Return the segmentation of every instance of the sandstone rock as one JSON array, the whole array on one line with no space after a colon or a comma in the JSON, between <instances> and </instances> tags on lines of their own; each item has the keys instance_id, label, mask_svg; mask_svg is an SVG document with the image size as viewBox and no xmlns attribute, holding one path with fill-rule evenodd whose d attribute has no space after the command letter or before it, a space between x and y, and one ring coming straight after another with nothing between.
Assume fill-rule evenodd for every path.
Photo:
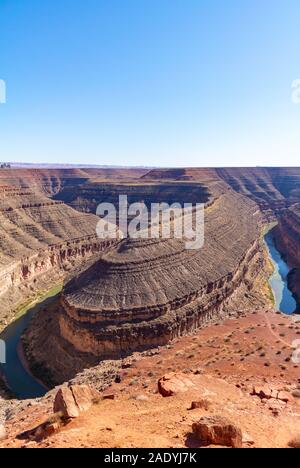
<instances>
[{"instance_id":1,"label":"sandstone rock","mask_svg":"<svg viewBox=\"0 0 300 468\"><path fill-rule=\"evenodd\" d=\"M6 430L4 425L0 425L0 441L5 439L7 434L6 435Z\"/></svg>"},{"instance_id":2,"label":"sandstone rock","mask_svg":"<svg viewBox=\"0 0 300 468\"><path fill-rule=\"evenodd\" d=\"M54 413L62 412L64 419L71 419L79 417L79 409L74 399L73 393L70 388L62 387L58 392L55 398L54 405Z\"/></svg>"},{"instance_id":3,"label":"sandstone rock","mask_svg":"<svg viewBox=\"0 0 300 468\"><path fill-rule=\"evenodd\" d=\"M275 395L273 390L267 385L263 385L265 386L255 386L253 389L252 395L258 396L259 397L263 400L265 399L276 398L276 395Z\"/></svg>"},{"instance_id":4,"label":"sandstone rock","mask_svg":"<svg viewBox=\"0 0 300 468\"><path fill-rule=\"evenodd\" d=\"M87 385L75 385L70 387L72 393L76 404L78 408L79 412L87 411L92 405L93 404L93 400L96 396L94 391L93 393L92 388Z\"/></svg>"},{"instance_id":5,"label":"sandstone rock","mask_svg":"<svg viewBox=\"0 0 300 468\"><path fill-rule=\"evenodd\" d=\"M111 393L107 394L103 394L102 399L105 400L114 400L115 398L115 394Z\"/></svg>"},{"instance_id":6,"label":"sandstone rock","mask_svg":"<svg viewBox=\"0 0 300 468\"><path fill-rule=\"evenodd\" d=\"M127 238L108 250L93 264L87 265L67 282L62 293L58 315L60 335L78 351L88 354L98 360L117 359L122 355L127 356L135 352L143 352L149 349L167 345L172 340L194 331L213 318L215 303L227 300L233 289L238 291L242 284L252 281L262 269L257 267L257 260L261 259L260 230L256 205L240 196L221 184L217 186L209 184L209 199L206 190L201 189L197 197L198 201L202 200L211 206L212 201L222 196L222 203L215 203L207 213L206 224L207 242L203 248L192 252L187 250L183 241L175 238L165 239L137 239ZM236 222L239 218L239 226L237 235ZM240 301L246 300L243 293ZM100 191L103 198L103 186ZM219 248L220 242L224 248ZM224 224L228 227L224 231Z\"/></svg>"},{"instance_id":7,"label":"sandstone rock","mask_svg":"<svg viewBox=\"0 0 300 468\"><path fill-rule=\"evenodd\" d=\"M195 387L194 383L184 375L182 374L170 373L161 378L158 383L158 389L160 394L164 397L169 397L181 393L185 392L194 387Z\"/></svg>"},{"instance_id":8,"label":"sandstone rock","mask_svg":"<svg viewBox=\"0 0 300 468\"><path fill-rule=\"evenodd\" d=\"M285 391L280 391L279 393L278 391L277 399L282 401L286 403L292 402L293 400L292 395L289 393Z\"/></svg>"},{"instance_id":9,"label":"sandstone rock","mask_svg":"<svg viewBox=\"0 0 300 468\"><path fill-rule=\"evenodd\" d=\"M77 418L81 412L87 411L93 404L95 400L106 399L101 394L88 385L73 385L69 387L64 387L59 390L55 398L54 405L54 413L61 413L65 419L70 419Z\"/></svg>"},{"instance_id":10,"label":"sandstone rock","mask_svg":"<svg viewBox=\"0 0 300 468\"><path fill-rule=\"evenodd\" d=\"M226 418L219 416L213 416L209 417L205 417L201 418L198 422L194 423L192 427L194 433L199 440L200 441L209 445L217 445L230 447L237 448L242 448L242 442L243 438L241 429L229 420Z\"/></svg>"},{"instance_id":11,"label":"sandstone rock","mask_svg":"<svg viewBox=\"0 0 300 468\"><path fill-rule=\"evenodd\" d=\"M190 410L201 409L203 409L207 411L210 407L212 403L211 400L205 399L201 399L197 401L193 401L191 404L191 406Z\"/></svg>"},{"instance_id":12,"label":"sandstone rock","mask_svg":"<svg viewBox=\"0 0 300 468\"><path fill-rule=\"evenodd\" d=\"M266 385L264 386L255 386L251 395L257 396L261 398L262 402L267 403L265 402L270 402L271 399L272 400L272 404L276 400L286 403L293 401L292 395L289 393L285 391L281 391L277 389L271 388L270 386Z\"/></svg>"},{"instance_id":13,"label":"sandstone rock","mask_svg":"<svg viewBox=\"0 0 300 468\"><path fill-rule=\"evenodd\" d=\"M292 392L292 396L295 398L300 398L300 390L295 390Z\"/></svg>"}]
</instances>

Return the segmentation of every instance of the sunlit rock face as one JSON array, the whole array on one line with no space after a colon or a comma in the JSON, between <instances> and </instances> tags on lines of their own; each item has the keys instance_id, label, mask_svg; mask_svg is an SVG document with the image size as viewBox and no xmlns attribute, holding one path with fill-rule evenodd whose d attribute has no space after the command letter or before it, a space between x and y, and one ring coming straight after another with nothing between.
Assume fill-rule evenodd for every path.
<instances>
[{"instance_id":1,"label":"sunlit rock face","mask_svg":"<svg viewBox=\"0 0 300 468\"><path fill-rule=\"evenodd\" d=\"M231 190L223 190L207 203L205 215L205 240L203 249L188 251L183 241L174 239L164 240L126 239L103 255L101 259L73 278L65 287L61 299L59 322L61 336L80 352L89 353L100 359L119 358L132 352L167 343L174 338L188 333L196 329L224 308L233 294L237 295L239 288L243 285L250 290L256 276L264 268L260 237L260 215L256 204Z\"/></svg>"},{"instance_id":2,"label":"sunlit rock face","mask_svg":"<svg viewBox=\"0 0 300 468\"><path fill-rule=\"evenodd\" d=\"M9 312L20 302L25 301L27 297L35 291L46 288L57 279L63 278L66 272L82 261L101 252L107 246L107 242L100 241L96 234L97 216L78 212L61 202L52 200L39 192L35 192L27 187L19 188L7 185L0 187L0 318L9 318Z\"/></svg>"},{"instance_id":3,"label":"sunlit rock face","mask_svg":"<svg viewBox=\"0 0 300 468\"><path fill-rule=\"evenodd\" d=\"M299 305L300 302L300 204L298 203L293 206L285 212L283 216L279 220L277 227L273 231L276 244L279 250L286 260L292 270L288 278L289 286L295 296Z\"/></svg>"}]
</instances>

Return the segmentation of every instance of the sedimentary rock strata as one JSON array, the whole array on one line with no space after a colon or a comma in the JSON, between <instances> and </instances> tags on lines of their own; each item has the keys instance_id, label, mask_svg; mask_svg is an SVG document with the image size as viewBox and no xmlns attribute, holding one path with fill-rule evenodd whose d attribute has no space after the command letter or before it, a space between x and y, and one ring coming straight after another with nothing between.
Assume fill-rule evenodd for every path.
<instances>
[{"instance_id":1,"label":"sedimentary rock strata","mask_svg":"<svg viewBox=\"0 0 300 468\"><path fill-rule=\"evenodd\" d=\"M55 279L55 275L60 273L75 263L103 250L105 244L96 237L96 225L99 219L93 215L86 215L79 213L61 202L54 201L27 188L19 188L8 186L2 186L0 196L0 283L1 309L5 309L6 313L18 303L26 298L26 290L30 292L30 288L38 288L38 282L43 279L47 281Z\"/></svg>"},{"instance_id":2,"label":"sedimentary rock strata","mask_svg":"<svg viewBox=\"0 0 300 468\"><path fill-rule=\"evenodd\" d=\"M97 207L100 203L111 203L117 207L119 203L119 197L123 195L127 196L129 204L140 202L144 202L149 208L152 203L166 203L171 204L175 202L183 204L186 203L207 203L211 196L209 184L193 183L177 183L171 182L167 183L147 182L141 182L121 183L116 184L106 183L88 183L75 187L65 187L55 198L63 201L75 209L79 211L96 213ZM224 190L224 183L221 188Z\"/></svg>"},{"instance_id":3,"label":"sedimentary rock strata","mask_svg":"<svg viewBox=\"0 0 300 468\"><path fill-rule=\"evenodd\" d=\"M257 208L252 202L233 192L223 194L206 213L205 234L205 246L197 251L187 251L183 242L175 239L165 240L155 240L127 239L103 255L100 260L67 284L62 295L59 319L61 336L82 353L89 353L100 359L119 358L134 351L143 350L148 347L162 345L177 337L194 330L224 307L226 303L242 284L247 284L250 291L255 276L263 267L260 242L260 220Z\"/></svg>"},{"instance_id":4,"label":"sedimentary rock strata","mask_svg":"<svg viewBox=\"0 0 300 468\"><path fill-rule=\"evenodd\" d=\"M286 211L284 215L280 218L277 226L273 231L276 244L279 250L287 261L287 262L293 269L289 276L289 286L296 298L298 303L300 303L300 204L296 204Z\"/></svg>"},{"instance_id":5,"label":"sedimentary rock strata","mask_svg":"<svg viewBox=\"0 0 300 468\"><path fill-rule=\"evenodd\" d=\"M255 201L260 207L267 219L273 220L276 216L280 215L290 206L300 201L300 168L261 168L218 168L214 169L210 168L168 169L156 169L143 176L143 179L148 180L204 181L211 180L221 180L227 183L231 188Z\"/></svg>"}]
</instances>

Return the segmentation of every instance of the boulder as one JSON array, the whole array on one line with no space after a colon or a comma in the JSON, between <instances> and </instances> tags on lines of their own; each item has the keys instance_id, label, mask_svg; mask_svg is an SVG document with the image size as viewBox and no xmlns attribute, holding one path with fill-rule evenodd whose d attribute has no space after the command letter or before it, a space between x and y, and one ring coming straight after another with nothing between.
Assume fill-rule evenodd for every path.
<instances>
[{"instance_id":1,"label":"boulder","mask_svg":"<svg viewBox=\"0 0 300 468\"><path fill-rule=\"evenodd\" d=\"M175 373L170 373L161 378L158 383L158 389L160 394L164 397L170 397L179 393L183 393L194 387L195 387L194 383L183 374Z\"/></svg>"},{"instance_id":2,"label":"boulder","mask_svg":"<svg viewBox=\"0 0 300 468\"><path fill-rule=\"evenodd\" d=\"M55 398L54 405L54 413L61 413L65 419L73 419L78 417L80 413L88 410L93 404L95 400L101 399L100 393L95 390L91 387L87 385L73 385L69 387L62 387L58 392Z\"/></svg>"},{"instance_id":3,"label":"boulder","mask_svg":"<svg viewBox=\"0 0 300 468\"><path fill-rule=\"evenodd\" d=\"M87 385L74 385L70 387L70 389L72 393L76 404L78 408L79 412L87 411L92 405L93 401L96 397L96 392L91 389L92 388Z\"/></svg>"},{"instance_id":4,"label":"boulder","mask_svg":"<svg viewBox=\"0 0 300 468\"><path fill-rule=\"evenodd\" d=\"M243 440L242 432L240 428L226 418L219 416L202 417L198 422L194 423L192 427L194 434L200 442L204 443L208 445L216 445L237 448L242 448Z\"/></svg>"},{"instance_id":5,"label":"boulder","mask_svg":"<svg viewBox=\"0 0 300 468\"><path fill-rule=\"evenodd\" d=\"M71 389L67 387L63 387L57 392L54 402L54 413L61 413L65 419L73 419L79 417L79 409L76 403Z\"/></svg>"}]
</instances>

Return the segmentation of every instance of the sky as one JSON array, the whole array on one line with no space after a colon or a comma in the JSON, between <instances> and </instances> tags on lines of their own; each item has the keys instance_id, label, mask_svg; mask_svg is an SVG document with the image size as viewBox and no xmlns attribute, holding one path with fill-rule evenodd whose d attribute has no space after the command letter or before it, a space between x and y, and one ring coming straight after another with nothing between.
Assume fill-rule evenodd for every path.
<instances>
[{"instance_id":1,"label":"sky","mask_svg":"<svg viewBox=\"0 0 300 468\"><path fill-rule=\"evenodd\" d=\"M300 77L300 0L42 0L0 0L0 79L6 83L6 104L0 104L0 160L21 162L178 167L183 166L300 166L300 99L292 99L292 83Z\"/></svg>"}]
</instances>

